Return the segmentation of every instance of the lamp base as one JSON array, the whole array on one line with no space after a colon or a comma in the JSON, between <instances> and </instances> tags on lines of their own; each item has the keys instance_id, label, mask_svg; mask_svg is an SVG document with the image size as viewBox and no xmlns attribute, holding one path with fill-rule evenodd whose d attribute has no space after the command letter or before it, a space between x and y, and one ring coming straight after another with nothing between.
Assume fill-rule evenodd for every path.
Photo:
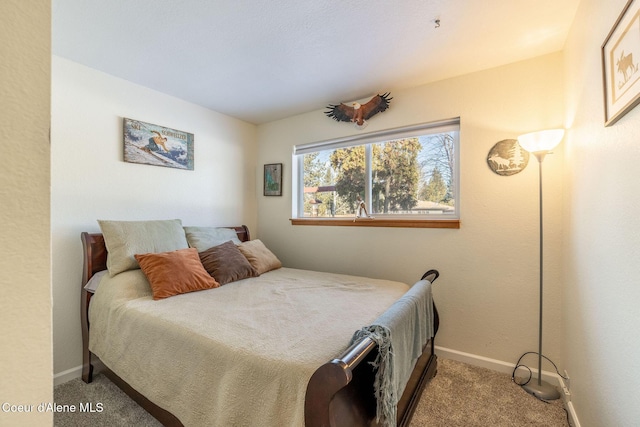
<instances>
[{"instance_id":1,"label":"lamp base","mask_svg":"<svg viewBox=\"0 0 640 427\"><path fill-rule=\"evenodd\" d=\"M555 400L560 398L560 393L555 387L548 383L544 381L540 381L540 385L536 379L522 386L523 389L537 398L541 400Z\"/></svg>"}]
</instances>

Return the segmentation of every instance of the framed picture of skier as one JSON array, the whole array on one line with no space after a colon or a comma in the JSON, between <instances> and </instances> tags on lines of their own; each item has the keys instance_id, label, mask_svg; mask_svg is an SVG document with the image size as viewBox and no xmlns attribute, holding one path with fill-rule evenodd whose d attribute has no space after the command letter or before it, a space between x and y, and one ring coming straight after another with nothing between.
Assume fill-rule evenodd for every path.
<instances>
[{"instance_id":1,"label":"framed picture of skier","mask_svg":"<svg viewBox=\"0 0 640 427\"><path fill-rule=\"evenodd\" d=\"M194 135L189 133L124 117L123 127L124 133L124 162L152 165L189 170L194 170Z\"/></svg>"}]
</instances>

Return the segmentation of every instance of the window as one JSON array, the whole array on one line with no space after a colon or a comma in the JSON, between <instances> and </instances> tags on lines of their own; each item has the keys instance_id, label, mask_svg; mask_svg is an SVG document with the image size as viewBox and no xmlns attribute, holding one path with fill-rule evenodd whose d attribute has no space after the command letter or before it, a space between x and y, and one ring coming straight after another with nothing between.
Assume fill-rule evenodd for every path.
<instances>
[{"instance_id":1,"label":"window","mask_svg":"<svg viewBox=\"0 0 640 427\"><path fill-rule=\"evenodd\" d=\"M367 214L375 220L420 220L459 220L459 175L458 168L459 138L459 118L443 122L426 124L354 136L330 141L302 145L294 147L294 163L296 171L294 180L293 217L299 219L348 219L354 222L360 201L364 201Z\"/></svg>"}]
</instances>

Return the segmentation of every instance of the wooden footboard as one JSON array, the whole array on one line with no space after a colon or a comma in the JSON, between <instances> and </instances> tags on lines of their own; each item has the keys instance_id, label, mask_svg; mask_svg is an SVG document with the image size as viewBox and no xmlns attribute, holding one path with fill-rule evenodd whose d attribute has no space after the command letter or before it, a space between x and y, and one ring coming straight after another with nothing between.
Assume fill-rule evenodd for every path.
<instances>
[{"instance_id":1,"label":"wooden footboard","mask_svg":"<svg viewBox=\"0 0 640 427\"><path fill-rule=\"evenodd\" d=\"M334 427L343 426L355 427L360 426L376 426L376 403L373 388L375 372L371 363L376 357L378 349L377 344L369 338L363 338L337 358L323 365L314 373L309 382L305 399L305 425L309 427L330 426ZM106 269L107 250L102 234L82 232L81 237L84 250L84 262L81 298L81 314L83 349L82 380L87 383L91 383L95 364L100 362L89 350L89 334L90 328L88 312L92 294L83 288L94 274ZM398 426L407 427L426 382L436 374L437 360L434 351L433 338L425 345L398 405ZM178 426L182 425L174 415L154 404L106 367L103 367L105 373L113 382L151 414L165 425ZM229 227L235 229L241 242L251 240L247 226ZM432 282L440 275L436 270L430 270L421 277ZM434 304L434 336L439 326L438 313Z\"/></svg>"},{"instance_id":2,"label":"wooden footboard","mask_svg":"<svg viewBox=\"0 0 640 427\"><path fill-rule=\"evenodd\" d=\"M371 362L375 360L378 350L377 344L371 338L364 338L351 346L339 357L321 366L311 377L307 390L305 401L305 427L344 427L376 426L376 402L374 394L374 386L375 370ZM437 358L434 351L434 340L430 339L425 345L398 403L397 412L397 426L408 426L427 381L435 375L437 370ZM440 274L435 270L430 270L421 277L433 282ZM439 316L434 303L434 336L439 326Z\"/></svg>"}]
</instances>

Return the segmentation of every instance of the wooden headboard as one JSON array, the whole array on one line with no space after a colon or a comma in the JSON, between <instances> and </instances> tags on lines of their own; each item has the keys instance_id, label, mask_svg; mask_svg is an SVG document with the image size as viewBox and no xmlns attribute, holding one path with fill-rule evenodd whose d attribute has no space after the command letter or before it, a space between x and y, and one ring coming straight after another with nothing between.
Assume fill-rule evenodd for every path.
<instances>
[{"instance_id":1,"label":"wooden headboard","mask_svg":"<svg viewBox=\"0 0 640 427\"><path fill-rule=\"evenodd\" d=\"M83 245L84 262L83 266L82 287L84 287L91 277L99 271L106 270L107 251L102 233L95 233L81 232L81 238ZM239 240L243 242L251 240L248 228L245 224L240 226L227 227L235 230Z\"/></svg>"}]
</instances>

